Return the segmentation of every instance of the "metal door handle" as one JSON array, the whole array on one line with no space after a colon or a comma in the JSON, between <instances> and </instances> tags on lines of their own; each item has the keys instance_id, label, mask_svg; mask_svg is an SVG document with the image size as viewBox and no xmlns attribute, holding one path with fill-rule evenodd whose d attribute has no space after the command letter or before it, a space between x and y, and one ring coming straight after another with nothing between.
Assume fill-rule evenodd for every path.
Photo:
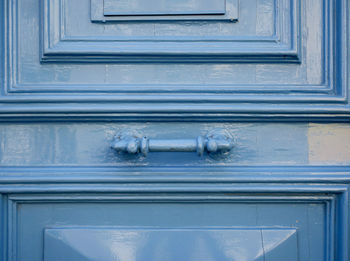
<instances>
[{"instance_id":1,"label":"metal door handle","mask_svg":"<svg viewBox=\"0 0 350 261\"><path fill-rule=\"evenodd\" d=\"M233 139L228 133L219 131L208 133L205 137L199 136L195 139L150 139L145 136L140 138L139 135L131 134L118 134L115 138L110 147L119 152L123 152L131 154L136 154L141 153L145 156L150 152L197 152L201 157L205 151L212 153L217 153L230 151L233 147L234 143Z\"/></svg>"}]
</instances>

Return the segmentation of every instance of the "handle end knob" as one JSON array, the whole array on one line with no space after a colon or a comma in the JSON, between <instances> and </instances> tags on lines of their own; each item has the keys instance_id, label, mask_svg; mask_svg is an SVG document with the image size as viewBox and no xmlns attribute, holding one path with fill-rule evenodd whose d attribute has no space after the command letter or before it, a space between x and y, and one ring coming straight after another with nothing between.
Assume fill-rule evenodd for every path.
<instances>
[{"instance_id":1,"label":"handle end knob","mask_svg":"<svg viewBox=\"0 0 350 261\"><path fill-rule=\"evenodd\" d=\"M139 149L138 142L135 140L130 140L132 141L128 141L130 142L128 143L126 148L128 153L133 154L137 153Z\"/></svg>"},{"instance_id":2,"label":"handle end knob","mask_svg":"<svg viewBox=\"0 0 350 261\"><path fill-rule=\"evenodd\" d=\"M218 145L216 141L212 139L210 139L207 143L207 148L208 152L212 152L213 153L217 152L218 148Z\"/></svg>"}]
</instances>

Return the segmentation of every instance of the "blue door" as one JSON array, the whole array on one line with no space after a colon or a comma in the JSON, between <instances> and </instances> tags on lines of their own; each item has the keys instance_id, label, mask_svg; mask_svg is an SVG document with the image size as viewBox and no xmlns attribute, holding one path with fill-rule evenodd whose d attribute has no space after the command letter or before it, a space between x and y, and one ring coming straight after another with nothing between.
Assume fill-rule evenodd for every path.
<instances>
[{"instance_id":1,"label":"blue door","mask_svg":"<svg viewBox=\"0 0 350 261\"><path fill-rule=\"evenodd\" d=\"M350 8L348 0L0 0L0 260L9 261L315 261L349 261L350 108L349 99L349 22Z\"/></svg>"}]
</instances>

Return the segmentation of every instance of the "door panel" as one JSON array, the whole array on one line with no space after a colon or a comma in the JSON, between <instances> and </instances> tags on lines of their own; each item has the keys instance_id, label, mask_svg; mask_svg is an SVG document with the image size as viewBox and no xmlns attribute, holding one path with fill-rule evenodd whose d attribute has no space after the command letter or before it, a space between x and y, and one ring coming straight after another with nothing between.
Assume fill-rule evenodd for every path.
<instances>
[{"instance_id":1,"label":"door panel","mask_svg":"<svg viewBox=\"0 0 350 261\"><path fill-rule=\"evenodd\" d=\"M179 229L119 228L101 229L97 228L77 229L62 229L46 229L44 236L44 260L51 261L66 260L87 261L96 259L101 260L112 261L116 258L121 261L134 260L221 260L237 260L241 259L261 261L265 260L272 261L282 260L297 261L297 241L295 229L216 229Z\"/></svg>"},{"instance_id":2,"label":"door panel","mask_svg":"<svg viewBox=\"0 0 350 261\"><path fill-rule=\"evenodd\" d=\"M213 197L206 195L177 195L149 196L97 195L93 197L86 195L66 195L50 196L12 196L10 205L13 210L9 213L11 220L18 220L13 225L12 232L18 242L11 251L19 260L40 260L44 254L44 261L59 260L92 260L97 255L110 261L113 255L118 260L189 260L280 260L284 257L288 260L309 260L313 261L328 260L327 257L332 238L329 229L335 229L334 224L328 217L333 216L335 203L332 195L285 195L275 196L271 194L263 196L255 195L217 195Z\"/></svg>"},{"instance_id":3,"label":"door panel","mask_svg":"<svg viewBox=\"0 0 350 261\"><path fill-rule=\"evenodd\" d=\"M1 76L3 94L0 101L5 105L0 108L7 119L19 114L31 117L100 118L157 119L161 118L195 120L219 117L230 119L257 119L272 118L287 120L311 118L321 118L329 120L343 120L349 117L347 59L348 40L347 36L348 6L346 0L289 0L201 1L181 1L185 5L191 3L193 15L152 15L152 12L166 12L170 7L165 4L175 1L160 1L165 5L158 5L156 0L143 11L145 15L113 15L121 1L83 0L42 0L13 0L2 3L2 23L4 28ZM208 6L209 13L222 8L225 3L225 14L202 14ZM124 11L137 12L140 1L135 1L135 6ZM163 6L164 10L157 10L158 6Z\"/></svg>"},{"instance_id":4,"label":"door panel","mask_svg":"<svg viewBox=\"0 0 350 261\"><path fill-rule=\"evenodd\" d=\"M151 0L146 3L139 0L128 1L104 0L103 2L104 14L105 16L114 15L158 15L167 15L202 14L225 14L225 0L214 1L206 0L197 0L191 1L185 0L174 2L176 1L164 0Z\"/></svg>"},{"instance_id":5,"label":"door panel","mask_svg":"<svg viewBox=\"0 0 350 261\"><path fill-rule=\"evenodd\" d=\"M208 21L212 20L219 21L226 21L235 22L238 18L238 0L206 1L208 0L186 1L179 1L179 2L160 0L154 0L147 5L142 6L142 1L136 1L130 2L126 1L122 2L111 1L91 0L91 21L94 22L104 22L102 23L117 21ZM124 10L122 14L120 13Z\"/></svg>"}]
</instances>

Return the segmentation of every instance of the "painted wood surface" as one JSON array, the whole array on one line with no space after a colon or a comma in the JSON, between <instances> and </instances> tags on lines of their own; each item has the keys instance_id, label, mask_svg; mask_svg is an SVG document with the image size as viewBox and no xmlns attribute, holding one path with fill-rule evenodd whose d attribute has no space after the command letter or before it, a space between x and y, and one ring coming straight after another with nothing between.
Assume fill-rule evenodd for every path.
<instances>
[{"instance_id":1,"label":"painted wood surface","mask_svg":"<svg viewBox=\"0 0 350 261\"><path fill-rule=\"evenodd\" d=\"M132 2L128 1L98 0L91 0L90 4L91 22L106 23L118 21L201 21L216 21L237 22L238 18L239 0L231 0L209 1L205 0L185 1L152 0L153 2L148 1L146 5L142 6L142 1L137 0ZM120 16L120 12L124 7L124 14ZM119 9L120 5L124 5L125 6Z\"/></svg>"},{"instance_id":2,"label":"painted wood surface","mask_svg":"<svg viewBox=\"0 0 350 261\"><path fill-rule=\"evenodd\" d=\"M119 188L114 187L114 194L58 194L54 195L46 194L15 194L10 196L6 202L9 207L8 217L9 235L10 240L8 245L9 260L40 260L43 256L44 247L50 247L43 244L45 229L82 229L86 230L113 228L121 232L128 227L148 228L148 230L164 229L187 230L197 228L208 229L225 229L228 233L232 229L260 229L260 231L271 229L289 229L298 231L298 244L291 247L294 251L287 257L291 258L296 255L298 260L348 260L347 248L348 237L345 232L348 228L347 224L348 212L348 186L314 186L310 184L306 186L293 187L289 185L273 186L262 184L252 187L241 184L240 187L230 188L224 193L220 193L222 186L218 185L214 190L216 194L206 195L202 193L182 194L175 193L155 195L149 194L116 194ZM244 249L251 249L253 240L247 244L234 244L238 247L230 252L232 256L249 254ZM91 253L91 247L84 245L87 241L81 241L81 253ZM127 249L114 248L116 256L122 255ZM285 245L280 257L288 253L292 249ZM250 195L236 194L245 189L255 193ZM156 254L155 248L150 248L151 253ZM152 240L146 239L145 243L152 244ZM71 247L75 248L76 244L72 242ZM270 253L265 253L268 260ZM49 249L44 249L47 255ZM220 252L225 255L225 250Z\"/></svg>"},{"instance_id":3,"label":"painted wood surface","mask_svg":"<svg viewBox=\"0 0 350 261\"><path fill-rule=\"evenodd\" d=\"M349 261L350 115L349 94L349 0L341 0L152 0L144 7L144 1L130 0L134 5L119 6L124 1L104 0L0 0L0 259L6 261L101 260L180 260Z\"/></svg>"},{"instance_id":4,"label":"painted wood surface","mask_svg":"<svg viewBox=\"0 0 350 261\"><path fill-rule=\"evenodd\" d=\"M175 261L181 259L197 261L212 260L218 260L227 261L240 259L262 261L277 261L282 258L287 261L297 261L297 229L267 229L219 228L203 229L199 228L173 229L132 228L108 228L102 229L93 227L88 229L71 228L67 229L46 229L44 237L44 260L51 261L57 261L73 259L77 261L86 261L100 259L107 261L114 261L116 257L120 261L137 260L151 260L158 261L166 259ZM93 249L87 246L94 246Z\"/></svg>"},{"instance_id":5,"label":"painted wood surface","mask_svg":"<svg viewBox=\"0 0 350 261\"><path fill-rule=\"evenodd\" d=\"M150 0L146 3L140 0L134 0L130 1L126 0L121 0L117 1L113 0L103 0L104 15L122 15L126 16L149 15L180 15L191 14L195 15L202 14L224 14L226 10L226 1L224 0L215 1L205 0L194 0L190 1L184 0L177 1L165 0Z\"/></svg>"},{"instance_id":6,"label":"painted wood surface","mask_svg":"<svg viewBox=\"0 0 350 261\"><path fill-rule=\"evenodd\" d=\"M117 232L127 227L134 229L146 227L152 231L156 229L239 229L296 229L298 238L297 245L290 248L276 249L282 256L290 252L289 258L296 254L296 260L331 260L348 261L349 217L350 154L346 152L347 145L339 146L339 141L350 134L348 125L342 124L232 123L223 124L215 123L150 123L146 124L132 123L119 124L113 123L44 123L11 124L1 124L1 158L0 177L2 237L2 254L6 260L41 260L44 252L49 255L53 249L44 247L44 229L82 229L87 230L112 228ZM193 136L206 132L215 127L226 128L235 138L235 146L228 158L214 157L206 154L199 158L195 153L177 152L150 153L147 157L115 153L109 146L117 131L128 128L138 130L158 138ZM324 154L328 152L331 159L337 149L342 157L338 160L324 160ZM80 252L90 253L87 245L81 244ZM240 241L239 249L243 251L249 246ZM152 245L155 241L151 238L144 242ZM151 246L147 253L157 253ZM315 155L315 145L320 156ZM124 253L117 250L116 255ZM171 247L179 246L174 242ZM237 249L231 255L239 253ZM76 255L68 251L67 255ZM223 252L215 252L217 256Z\"/></svg>"},{"instance_id":7,"label":"painted wood surface","mask_svg":"<svg viewBox=\"0 0 350 261\"><path fill-rule=\"evenodd\" d=\"M56 165L75 166L203 166L250 166L275 165L279 166L322 165L350 165L350 148L349 144L350 130L348 124L316 124L300 123L296 124L276 123L205 123L197 124L175 122L175 123L118 124L112 123L70 123L0 124L0 162L2 166L52 166ZM174 140L175 144L185 138L192 139L195 144L197 137L201 135L205 136L209 132L220 128L225 130L234 138L233 149L223 157L205 154L199 158L196 153L186 152L179 153L169 152L154 152L145 157L141 155L131 155L115 152L109 147L116 135L125 130L131 130L147 136L151 139Z\"/></svg>"},{"instance_id":8,"label":"painted wood surface","mask_svg":"<svg viewBox=\"0 0 350 261\"><path fill-rule=\"evenodd\" d=\"M89 120L99 119L128 120L183 120L192 121L225 119L230 120L288 120L349 121L350 109L348 99L348 27L349 5L347 0L241 0L233 23L225 20L191 21L126 21L99 23L91 20L90 0L70 1L65 0L41 1L41 7L36 0L1 1L1 25L4 29L1 38L1 75L0 118L8 120L28 118L34 119ZM227 0L227 6L231 6L231 1ZM94 7L103 5L95 3Z\"/></svg>"}]
</instances>

